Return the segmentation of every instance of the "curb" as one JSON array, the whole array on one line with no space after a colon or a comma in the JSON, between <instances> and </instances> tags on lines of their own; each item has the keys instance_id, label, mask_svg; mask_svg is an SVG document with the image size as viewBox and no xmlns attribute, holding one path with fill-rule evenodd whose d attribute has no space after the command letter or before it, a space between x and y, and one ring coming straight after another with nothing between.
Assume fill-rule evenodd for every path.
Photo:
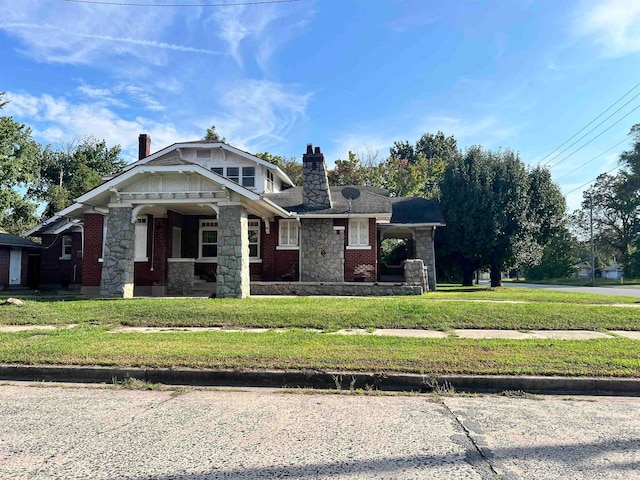
<instances>
[{"instance_id":1,"label":"curb","mask_svg":"<svg viewBox=\"0 0 640 480\"><path fill-rule=\"evenodd\" d=\"M411 374L345 372L287 371L254 371L126 368L67 366L0 365L0 380L39 381L82 383L111 383L133 377L147 382L174 385L254 387L330 389L370 389L388 391L404 391L423 392L440 391L445 394L453 388L456 392L492 393L506 391L519 391L542 394L611 395L640 396L640 378L511 376L497 375L452 375L430 376Z\"/></svg>"}]
</instances>

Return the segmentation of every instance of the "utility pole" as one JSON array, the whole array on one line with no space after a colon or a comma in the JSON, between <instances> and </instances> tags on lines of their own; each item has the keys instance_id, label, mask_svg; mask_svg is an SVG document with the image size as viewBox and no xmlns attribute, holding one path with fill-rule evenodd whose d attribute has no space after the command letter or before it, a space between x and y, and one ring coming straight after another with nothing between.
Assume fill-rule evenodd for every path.
<instances>
[{"instance_id":1,"label":"utility pole","mask_svg":"<svg viewBox=\"0 0 640 480\"><path fill-rule=\"evenodd\" d=\"M593 287L595 284L595 257L594 250L593 227L593 199L591 194L590 197L590 240L591 262L591 286Z\"/></svg>"}]
</instances>

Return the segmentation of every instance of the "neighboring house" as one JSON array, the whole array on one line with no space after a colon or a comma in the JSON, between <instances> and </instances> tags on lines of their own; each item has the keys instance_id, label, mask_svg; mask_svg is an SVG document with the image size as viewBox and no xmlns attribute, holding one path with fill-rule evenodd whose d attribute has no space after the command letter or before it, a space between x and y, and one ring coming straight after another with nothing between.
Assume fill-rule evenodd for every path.
<instances>
[{"instance_id":1,"label":"neighboring house","mask_svg":"<svg viewBox=\"0 0 640 480\"><path fill-rule=\"evenodd\" d=\"M601 278L620 280L624 275L624 270L621 264L614 264L601 269Z\"/></svg>"},{"instance_id":2,"label":"neighboring house","mask_svg":"<svg viewBox=\"0 0 640 480\"><path fill-rule=\"evenodd\" d=\"M590 278L591 276L591 266L589 263L585 262L581 262L573 266L573 268L575 272L575 276L578 278Z\"/></svg>"},{"instance_id":3,"label":"neighboring house","mask_svg":"<svg viewBox=\"0 0 640 480\"><path fill-rule=\"evenodd\" d=\"M385 189L364 186L329 187L323 153L309 145L303 157L304 186L295 186L280 168L253 155L223 143L202 141L177 143L150 155L150 136L139 135L139 160L127 166L122 173L105 179L103 184L77 198L75 203L33 229L27 234L42 237L48 256L43 254L42 274L59 282L80 283L83 293L90 295L129 297L136 295L190 294L207 288L220 297L245 297L250 293L316 293L357 294L364 291L383 294L408 292L406 286L382 283L373 287L380 279L379 263L380 243L385 238L407 239L412 250L394 279L396 283L409 274L412 294L421 281L423 290L436 288L434 238L436 227L445 225L439 205L425 199L389 196Z\"/></svg>"},{"instance_id":4,"label":"neighboring house","mask_svg":"<svg viewBox=\"0 0 640 480\"><path fill-rule=\"evenodd\" d=\"M27 239L4 232L0 230L0 290L17 287L38 287L38 279L39 254L41 250L41 245Z\"/></svg>"}]
</instances>

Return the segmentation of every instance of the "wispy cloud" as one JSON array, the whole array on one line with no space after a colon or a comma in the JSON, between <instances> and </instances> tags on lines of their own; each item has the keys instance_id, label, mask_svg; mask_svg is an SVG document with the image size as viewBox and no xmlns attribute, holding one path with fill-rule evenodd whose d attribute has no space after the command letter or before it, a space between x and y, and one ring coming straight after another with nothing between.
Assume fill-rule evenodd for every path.
<instances>
[{"instance_id":1,"label":"wispy cloud","mask_svg":"<svg viewBox=\"0 0 640 480\"><path fill-rule=\"evenodd\" d=\"M296 93L295 86L257 80L244 80L220 85L218 91L220 95L219 99L221 114L201 120L203 130L212 124L216 125L221 133L235 145L254 151L259 151L270 148L274 145L284 140L294 126L305 119L307 105L312 93Z\"/></svg>"},{"instance_id":2,"label":"wispy cloud","mask_svg":"<svg viewBox=\"0 0 640 480\"><path fill-rule=\"evenodd\" d=\"M616 57L640 51L640 2L625 0L590 0L582 3L574 15L574 30L580 36L587 36L600 48L603 55Z\"/></svg>"},{"instance_id":3,"label":"wispy cloud","mask_svg":"<svg viewBox=\"0 0 640 480\"><path fill-rule=\"evenodd\" d=\"M267 70L269 61L275 52L301 32L308 25L315 12L308 2L304 7L295 4L275 5L263 5L260 9L254 8L239 7L232 9L216 9L208 20L215 22L219 37L227 44L227 52L242 68L247 60L245 57L250 56L251 60L255 60L263 71Z\"/></svg>"}]
</instances>

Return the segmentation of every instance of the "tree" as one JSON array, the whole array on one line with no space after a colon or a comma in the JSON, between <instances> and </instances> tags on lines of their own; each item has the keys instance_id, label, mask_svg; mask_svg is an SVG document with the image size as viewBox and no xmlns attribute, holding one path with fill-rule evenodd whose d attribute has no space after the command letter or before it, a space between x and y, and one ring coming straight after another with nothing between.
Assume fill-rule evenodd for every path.
<instances>
[{"instance_id":1,"label":"tree","mask_svg":"<svg viewBox=\"0 0 640 480\"><path fill-rule=\"evenodd\" d=\"M295 185L302 185L302 173L303 169L301 163L297 161L296 157L291 157L287 160L284 156L273 155L268 152L264 152L262 153L257 153L256 156L277 166L290 178Z\"/></svg>"},{"instance_id":2,"label":"tree","mask_svg":"<svg viewBox=\"0 0 640 480\"><path fill-rule=\"evenodd\" d=\"M2 116L0 120L0 227L10 233L21 235L37 222L36 209L35 204L21 193L35 183L38 179L38 166L40 155L40 145L32 139L31 130L23 124L14 121L12 117ZM4 92L0 92L0 110L9 102L3 100Z\"/></svg>"},{"instance_id":3,"label":"tree","mask_svg":"<svg viewBox=\"0 0 640 480\"><path fill-rule=\"evenodd\" d=\"M225 143L226 142L226 138L220 135L216 130L215 124L210 127L211 128L207 128L206 134L203 138L204 141L217 142Z\"/></svg>"},{"instance_id":4,"label":"tree","mask_svg":"<svg viewBox=\"0 0 640 480\"><path fill-rule=\"evenodd\" d=\"M544 247L541 260L537 265L533 265L525 268L525 275L528 280L541 280L551 278L565 278L570 276L573 272L573 266L581 260L580 254L581 246L576 237L571 233L567 227L561 227L550 237Z\"/></svg>"},{"instance_id":5,"label":"tree","mask_svg":"<svg viewBox=\"0 0 640 480\"><path fill-rule=\"evenodd\" d=\"M47 218L72 203L74 199L102 183L102 177L120 172L126 166L126 161L121 158L121 149L119 145L108 147L104 140L98 140L92 136L87 136L81 142L73 141L66 141L60 142L58 150L53 150L49 145L43 153L40 166L40 182L30 190L30 194L44 201L46 205L43 216Z\"/></svg>"},{"instance_id":6,"label":"tree","mask_svg":"<svg viewBox=\"0 0 640 480\"><path fill-rule=\"evenodd\" d=\"M334 168L328 172L328 176L329 184L334 186L357 185L364 185L367 175L366 170L359 158L354 152L350 151L348 153L348 160L336 160Z\"/></svg>"},{"instance_id":7,"label":"tree","mask_svg":"<svg viewBox=\"0 0 640 480\"><path fill-rule=\"evenodd\" d=\"M447 137L440 131L435 134L425 133L413 146L407 141L395 142L390 149L390 156L385 166L387 170L383 176L386 180L385 187L392 192L399 192L398 196L412 195L436 200L440 198L439 184L444 172L445 165L458 154L457 140L452 136Z\"/></svg>"},{"instance_id":8,"label":"tree","mask_svg":"<svg viewBox=\"0 0 640 480\"><path fill-rule=\"evenodd\" d=\"M541 260L545 244L560 227L560 218L564 211L564 201L557 187L551 181L548 172L536 171L528 172L517 154L509 150L494 152L475 146L448 160L440 186L442 193L442 208L448 226L443 231L444 253L451 259L460 263L463 276L463 285L472 285L473 272L480 267L490 267L491 286L502 286L501 271L506 268L533 266Z\"/></svg>"}]
</instances>

